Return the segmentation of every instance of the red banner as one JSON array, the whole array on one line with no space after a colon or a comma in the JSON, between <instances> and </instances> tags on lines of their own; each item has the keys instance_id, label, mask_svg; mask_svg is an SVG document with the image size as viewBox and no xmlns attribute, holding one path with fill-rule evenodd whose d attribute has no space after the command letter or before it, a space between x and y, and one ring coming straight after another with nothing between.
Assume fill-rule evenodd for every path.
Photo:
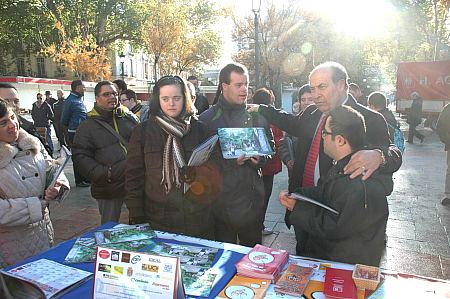
<instances>
[{"instance_id":1,"label":"red banner","mask_svg":"<svg viewBox=\"0 0 450 299\"><path fill-rule=\"evenodd\" d=\"M399 63L397 74L397 99L410 99L411 92L417 91L424 100L450 100L450 60L446 61L426 62L415 62Z\"/></svg>"}]
</instances>

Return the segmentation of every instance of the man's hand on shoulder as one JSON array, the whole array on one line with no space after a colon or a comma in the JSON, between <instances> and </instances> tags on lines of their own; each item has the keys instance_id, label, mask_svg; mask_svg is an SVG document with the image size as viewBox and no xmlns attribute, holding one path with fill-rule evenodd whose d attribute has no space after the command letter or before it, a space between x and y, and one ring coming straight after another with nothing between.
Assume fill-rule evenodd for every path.
<instances>
[{"instance_id":1,"label":"man's hand on shoulder","mask_svg":"<svg viewBox=\"0 0 450 299\"><path fill-rule=\"evenodd\" d=\"M259 112L259 108L261 106L258 104L247 104L247 111L250 113L257 113Z\"/></svg>"},{"instance_id":2,"label":"man's hand on shoulder","mask_svg":"<svg viewBox=\"0 0 450 299\"><path fill-rule=\"evenodd\" d=\"M361 175L363 180L367 180L380 166L383 162L383 158L379 150L361 150L353 154L349 162L344 168L344 174L350 174L350 178L353 179Z\"/></svg>"}]
</instances>

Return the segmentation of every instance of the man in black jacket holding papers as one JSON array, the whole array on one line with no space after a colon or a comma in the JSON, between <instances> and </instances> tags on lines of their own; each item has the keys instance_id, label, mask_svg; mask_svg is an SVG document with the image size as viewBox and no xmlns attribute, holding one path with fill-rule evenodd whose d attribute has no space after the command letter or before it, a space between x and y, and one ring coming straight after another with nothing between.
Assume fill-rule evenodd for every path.
<instances>
[{"instance_id":1,"label":"man in black jacket holding papers","mask_svg":"<svg viewBox=\"0 0 450 299\"><path fill-rule=\"evenodd\" d=\"M378 266L384 245L385 230L389 212L386 196L392 192L393 183L391 174L382 173L377 169L367 180L362 180L363 173L357 179L351 179L349 174L344 174L344 168L354 153L364 147L365 129L365 124L363 116L349 106L340 106L330 111L321 134L325 153L334 160L334 164L324 177L321 177L316 187L296 189L299 193L312 198L338 211L338 215L309 202L298 201L286 191L282 192L279 197L280 203L291 211L290 220L293 225L309 233L310 236L306 244L306 254L313 257L353 264L357 263Z\"/></svg>"}]
</instances>

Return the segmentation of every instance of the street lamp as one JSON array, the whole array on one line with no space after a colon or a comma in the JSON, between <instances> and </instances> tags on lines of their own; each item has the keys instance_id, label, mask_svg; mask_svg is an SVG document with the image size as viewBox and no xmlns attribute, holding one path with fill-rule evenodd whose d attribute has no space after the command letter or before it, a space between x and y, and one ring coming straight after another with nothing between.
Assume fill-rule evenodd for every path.
<instances>
[{"instance_id":1,"label":"street lamp","mask_svg":"<svg viewBox=\"0 0 450 299\"><path fill-rule=\"evenodd\" d=\"M123 52L121 52L119 56L120 63L121 69L121 79L124 80L124 66L125 56Z\"/></svg>"},{"instance_id":2,"label":"street lamp","mask_svg":"<svg viewBox=\"0 0 450 299\"><path fill-rule=\"evenodd\" d=\"M261 0L252 0L252 10L254 14L254 20L255 40L255 88L259 88L259 80L260 66L259 59L260 61L259 42L259 32L258 23L261 4Z\"/></svg>"}]
</instances>

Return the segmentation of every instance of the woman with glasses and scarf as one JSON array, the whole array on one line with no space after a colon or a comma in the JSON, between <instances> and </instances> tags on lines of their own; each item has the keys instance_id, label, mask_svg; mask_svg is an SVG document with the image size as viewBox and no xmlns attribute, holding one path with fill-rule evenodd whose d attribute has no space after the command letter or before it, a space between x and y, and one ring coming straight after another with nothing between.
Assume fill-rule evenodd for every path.
<instances>
[{"instance_id":1,"label":"woman with glasses and scarf","mask_svg":"<svg viewBox=\"0 0 450 299\"><path fill-rule=\"evenodd\" d=\"M164 76L154 85L150 107L150 116L148 120L138 125L133 131L129 145L126 170L126 187L127 193L126 200L131 224L148 222L153 229L211 239L212 238L211 209L210 201L218 191L216 186L220 186L220 176L216 170L209 162L200 167L187 167L187 163L194 148L208 138L208 132L206 126L196 118L196 111L184 80L177 76ZM188 183L191 187L185 192Z\"/></svg>"}]
</instances>

